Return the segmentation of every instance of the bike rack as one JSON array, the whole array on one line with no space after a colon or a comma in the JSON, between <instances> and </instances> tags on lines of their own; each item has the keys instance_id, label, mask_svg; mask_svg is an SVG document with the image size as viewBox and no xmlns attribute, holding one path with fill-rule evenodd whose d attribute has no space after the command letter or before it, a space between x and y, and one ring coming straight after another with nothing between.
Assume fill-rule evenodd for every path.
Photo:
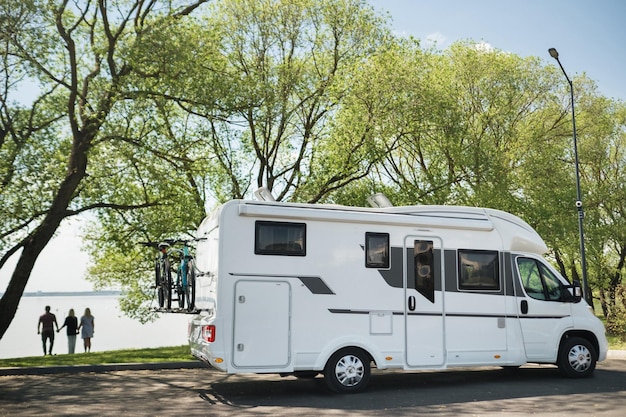
<instances>
[{"instance_id":1,"label":"bike rack","mask_svg":"<svg viewBox=\"0 0 626 417\"><path fill-rule=\"evenodd\" d=\"M166 313L187 314L197 314L201 311L198 309L190 310L183 308L169 308L171 309L155 307L153 311L161 313Z\"/></svg>"}]
</instances>

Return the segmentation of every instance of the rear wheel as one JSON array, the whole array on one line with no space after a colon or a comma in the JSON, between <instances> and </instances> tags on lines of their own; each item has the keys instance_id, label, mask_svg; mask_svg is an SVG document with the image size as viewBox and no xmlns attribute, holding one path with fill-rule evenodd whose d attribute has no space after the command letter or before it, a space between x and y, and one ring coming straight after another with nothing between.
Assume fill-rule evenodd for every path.
<instances>
[{"instance_id":1,"label":"rear wheel","mask_svg":"<svg viewBox=\"0 0 626 417\"><path fill-rule=\"evenodd\" d=\"M327 386L333 391L339 393L353 393L362 391L366 386L369 380L371 371L370 364L370 358L363 350L356 348L346 348L334 353L328 361L324 370L324 376Z\"/></svg>"},{"instance_id":2,"label":"rear wheel","mask_svg":"<svg viewBox=\"0 0 626 417\"><path fill-rule=\"evenodd\" d=\"M185 295L187 306L188 311L194 311L195 307L195 266L193 260L189 260L187 267L187 277L186 282Z\"/></svg>"},{"instance_id":3,"label":"rear wheel","mask_svg":"<svg viewBox=\"0 0 626 417\"><path fill-rule=\"evenodd\" d=\"M564 340L560 348L557 363L560 371L566 376L572 378L590 377L594 371L596 366L597 356L595 349L589 341L580 337L571 337Z\"/></svg>"}]
</instances>

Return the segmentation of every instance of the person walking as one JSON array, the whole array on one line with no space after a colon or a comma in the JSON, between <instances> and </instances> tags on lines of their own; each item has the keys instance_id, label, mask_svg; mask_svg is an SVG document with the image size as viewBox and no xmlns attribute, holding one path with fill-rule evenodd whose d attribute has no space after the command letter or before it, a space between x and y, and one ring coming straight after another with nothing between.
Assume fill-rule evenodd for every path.
<instances>
[{"instance_id":1,"label":"person walking","mask_svg":"<svg viewBox=\"0 0 626 417\"><path fill-rule=\"evenodd\" d=\"M50 313L50 306L45 306L45 313L39 317L38 326L38 334L42 334L41 335L44 354L45 357L47 351L49 355L52 355L52 351L54 342L54 326L56 326L57 330L59 329L56 317L53 313ZM49 338L49 348L50 349L46 350L46 343Z\"/></svg>"},{"instance_id":2,"label":"person walking","mask_svg":"<svg viewBox=\"0 0 626 417\"><path fill-rule=\"evenodd\" d=\"M74 354L75 352L76 337L78 333L78 320L75 314L74 309L70 309L68 315L65 319L63 326L57 330L57 333L61 331L65 327L68 329L66 330L68 341L68 354Z\"/></svg>"},{"instance_id":3,"label":"person walking","mask_svg":"<svg viewBox=\"0 0 626 417\"><path fill-rule=\"evenodd\" d=\"M85 352L90 352L91 346L91 339L94 335L95 325L94 318L91 313L90 308L86 308L83 316L81 317L79 327L78 325L78 330L82 329L81 336L83 340Z\"/></svg>"}]
</instances>

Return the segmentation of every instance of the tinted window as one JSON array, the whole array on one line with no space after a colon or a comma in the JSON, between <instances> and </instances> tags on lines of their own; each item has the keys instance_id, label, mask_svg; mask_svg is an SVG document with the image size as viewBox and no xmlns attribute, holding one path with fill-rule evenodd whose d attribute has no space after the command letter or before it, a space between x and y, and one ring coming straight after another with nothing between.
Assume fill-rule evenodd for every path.
<instances>
[{"instance_id":1,"label":"tinted window","mask_svg":"<svg viewBox=\"0 0 626 417\"><path fill-rule=\"evenodd\" d=\"M365 249L366 261L366 267L371 268L386 269L390 267L389 233L377 233L367 232L366 235Z\"/></svg>"},{"instance_id":2,"label":"tinted window","mask_svg":"<svg viewBox=\"0 0 626 417\"><path fill-rule=\"evenodd\" d=\"M433 304L435 300L434 295L434 268L433 245L433 241L423 241L415 240L413 253L415 269L415 289Z\"/></svg>"},{"instance_id":3,"label":"tinted window","mask_svg":"<svg viewBox=\"0 0 626 417\"><path fill-rule=\"evenodd\" d=\"M543 263L531 258L517 258L518 270L522 284L526 292L529 297L541 300L557 301L561 301L564 289L562 283L552 271Z\"/></svg>"},{"instance_id":4,"label":"tinted window","mask_svg":"<svg viewBox=\"0 0 626 417\"><path fill-rule=\"evenodd\" d=\"M268 255L302 256L306 256L306 224L300 223L257 221L255 225L255 254Z\"/></svg>"},{"instance_id":5,"label":"tinted window","mask_svg":"<svg viewBox=\"0 0 626 417\"><path fill-rule=\"evenodd\" d=\"M464 290L492 290L496 291L500 289L498 253L498 251L481 251L459 250L458 254L459 278L459 289Z\"/></svg>"}]
</instances>

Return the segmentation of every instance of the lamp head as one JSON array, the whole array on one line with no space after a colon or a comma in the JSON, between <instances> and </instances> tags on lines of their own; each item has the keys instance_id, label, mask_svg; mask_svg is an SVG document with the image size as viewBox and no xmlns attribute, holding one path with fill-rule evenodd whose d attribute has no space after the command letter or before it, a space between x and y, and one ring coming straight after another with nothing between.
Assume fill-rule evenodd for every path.
<instances>
[{"instance_id":1,"label":"lamp head","mask_svg":"<svg viewBox=\"0 0 626 417\"><path fill-rule=\"evenodd\" d=\"M549 48L549 50L548 50L551 57L558 60L559 55L556 49L554 48Z\"/></svg>"}]
</instances>

